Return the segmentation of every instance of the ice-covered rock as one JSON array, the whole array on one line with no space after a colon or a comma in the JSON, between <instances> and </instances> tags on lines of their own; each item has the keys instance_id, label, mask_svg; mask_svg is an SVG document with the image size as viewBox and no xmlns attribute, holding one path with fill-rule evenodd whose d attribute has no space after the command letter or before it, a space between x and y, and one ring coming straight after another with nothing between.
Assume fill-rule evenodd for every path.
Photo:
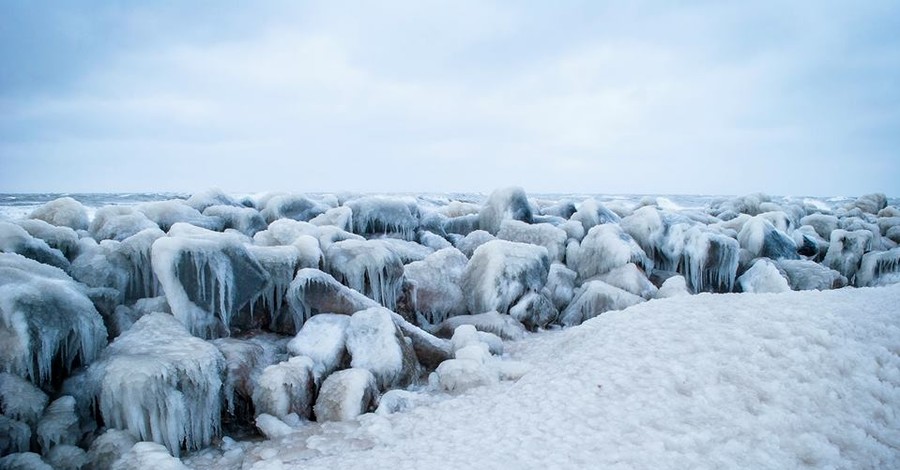
<instances>
[{"instance_id":1,"label":"ice-covered rock","mask_svg":"<svg viewBox=\"0 0 900 470\"><path fill-rule=\"evenodd\" d=\"M759 258L754 263L751 268L737 278L737 282L743 292L752 293L773 293L786 292L791 290L787 280L772 261L766 258Z\"/></svg>"},{"instance_id":2,"label":"ice-covered rock","mask_svg":"<svg viewBox=\"0 0 900 470\"><path fill-rule=\"evenodd\" d=\"M847 278L831 268L809 260L777 260L775 263L778 268L786 277L790 285L792 290L825 290L838 288L846 286L848 282Z\"/></svg>"},{"instance_id":3,"label":"ice-covered rock","mask_svg":"<svg viewBox=\"0 0 900 470\"><path fill-rule=\"evenodd\" d=\"M33 427L38 423L49 401L47 394L28 381L16 375L0 371L0 414L16 420L24 422Z\"/></svg>"},{"instance_id":4,"label":"ice-covered rock","mask_svg":"<svg viewBox=\"0 0 900 470\"><path fill-rule=\"evenodd\" d=\"M450 359L440 364L435 372L438 378L441 388L449 392L460 393L476 387L494 384L499 381L499 376L484 364L478 361L470 359Z\"/></svg>"},{"instance_id":5,"label":"ice-covered rock","mask_svg":"<svg viewBox=\"0 0 900 470\"><path fill-rule=\"evenodd\" d=\"M55 226L69 227L74 230L86 230L88 227L88 214L86 208L78 201L70 197L62 197L46 203L32 211L28 217L31 219L36 219L44 221Z\"/></svg>"},{"instance_id":6,"label":"ice-covered rock","mask_svg":"<svg viewBox=\"0 0 900 470\"><path fill-rule=\"evenodd\" d=\"M287 300L293 314L294 321L298 331L304 322L310 317L319 313L333 313L350 315L358 311L373 307L379 306L377 302L354 290L340 283L330 275L316 269L307 268L299 270L289 288Z\"/></svg>"},{"instance_id":7,"label":"ice-covered rock","mask_svg":"<svg viewBox=\"0 0 900 470\"><path fill-rule=\"evenodd\" d=\"M687 287L686 281L684 277L680 275L676 275L665 280L657 291L656 298L666 298L675 297L683 295L691 295Z\"/></svg>"},{"instance_id":8,"label":"ice-covered rock","mask_svg":"<svg viewBox=\"0 0 900 470\"><path fill-rule=\"evenodd\" d=\"M126 206L106 206L97 210L90 224L89 230L95 240L102 240L109 239L121 241L148 228L160 228L157 224L152 221L145 215L132 207Z\"/></svg>"},{"instance_id":9,"label":"ice-covered rock","mask_svg":"<svg viewBox=\"0 0 900 470\"><path fill-rule=\"evenodd\" d=\"M165 201L158 201L145 203L137 206L137 210L142 213L149 219L159 226L164 231L168 231L175 223L187 223L199 227L215 231L219 231L223 229L224 225L224 221L217 217L205 216L197 210L180 200L169 200Z\"/></svg>"},{"instance_id":10,"label":"ice-covered rock","mask_svg":"<svg viewBox=\"0 0 900 470\"><path fill-rule=\"evenodd\" d=\"M509 309L509 315L519 321L528 328L532 330L544 327L556 319L559 313L558 309L550 299L542 293L530 291L523 295L516 304Z\"/></svg>"},{"instance_id":11,"label":"ice-covered rock","mask_svg":"<svg viewBox=\"0 0 900 470\"><path fill-rule=\"evenodd\" d=\"M13 373L38 384L46 384L53 378L64 376L76 366L89 364L98 356L102 347L106 345L107 333L102 318L80 285L59 269L39 263L16 254L0 253L0 336L3 346L0 350L0 371Z\"/></svg>"},{"instance_id":12,"label":"ice-covered rock","mask_svg":"<svg viewBox=\"0 0 900 470\"><path fill-rule=\"evenodd\" d=\"M353 212L349 207L341 206L328 209L328 210L321 214L315 217L309 221L311 224L319 226L333 226L341 230L349 232L352 230L352 220Z\"/></svg>"},{"instance_id":13,"label":"ice-covered rock","mask_svg":"<svg viewBox=\"0 0 900 470\"><path fill-rule=\"evenodd\" d=\"M244 207L237 207L229 205L215 205L205 208L202 212L203 216L216 218L222 221L222 225L223 229L233 229L238 231L245 235L252 237L258 232L266 229L267 225L265 220L262 216L256 209Z\"/></svg>"},{"instance_id":14,"label":"ice-covered rock","mask_svg":"<svg viewBox=\"0 0 900 470\"><path fill-rule=\"evenodd\" d=\"M368 196L349 201L344 204L352 210L352 233L368 236L377 235L384 235L409 240L415 240L415 235L419 225L419 211L415 201L407 198L397 198L381 196Z\"/></svg>"},{"instance_id":15,"label":"ice-covered rock","mask_svg":"<svg viewBox=\"0 0 900 470\"><path fill-rule=\"evenodd\" d=\"M87 460L86 452L82 449L73 445L56 445L49 452L45 453L45 460L56 470L80 470L85 467Z\"/></svg>"},{"instance_id":16,"label":"ice-covered rock","mask_svg":"<svg viewBox=\"0 0 900 470\"><path fill-rule=\"evenodd\" d=\"M395 309L400 296L403 280L403 263L399 256L385 245L380 243L376 240L345 240L331 245L325 252L326 268L331 275L340 282L361 293L390 309Z\"/></svg>"},{"instance_id":17,"label":"ice-covered rock","mask_svg":"<svg viewBox=\"0 0 900 470\"><path fill-rule=\"evenodd\" d=\"M354 313L350 319L347 331L347 348L351 358L351 367L369 370L375 377L378 385L381 390L404 386L417 379L419 366L415 352L412 346L406 339L396 325L390 311L382 307L376 307Z\"/></svg>"},{"instance_id":18,"label":"ice-covered rock","mask_svg":"<svg viewBox=\"0 0 900 470\"><path fill-rule=\"evenodd\" d=\"M27 452L30 447L32 436L32 430L28 423L20 421L0 414L0 456L22 452Z\"/></svg>"},{"instance_id":19,"label":"ice-covered rock","mask_svg":"<svg viewBox=\"0 0 900 470\"><path fill-rule=\"evenodd\" d=\"M859 287L870 286L880 286L892 284L900 282L900 248L894 248L887 251L871 252L867 253L862 257L861 266L856 275L855 285Z\"/></svg>"},{"instance_id":20,"label":"ice-covered rock","mask_svg":"<svg viewBox=\"0 0 900 470\"><path fill-rule=\"evenodd\" d=\"M446 220L443 225L444 231L448 234L455 234L465 236L479 230L479 214L472 214L463 216L453 217Z\"/></svg>"},{"instance_id":21,"label":"ice-covered rock","mask_svg":"<svg viewBox=\"0 0 900 470\"><path fill-rule=\"evenodd\" d=\"M495 312L487 312L482 314L470 315L462 315L450 318L441 323L435 330L435 334L440 337L446 338L450 338L459 326L466 325L471 325L479 331L491 333L505 340L517 340L523 338L527 331L524 325L513 317Z\"/></svg>"},{"instance_id":22,"label":"ice-covered rock","mask_svg":"<svg viewBox=\"0 0 900 470\"><path fill-rule=\"evenodd\" d=\"M347 333L350 317L346 315L321 313L308 319L293 339L288 343L287 348L291 355L308 357L314 362L313 370L317 383L321 383L323 379L333 372L347 365L349 361L346 345Z\"/></svg>"},{"instance_id":23,"label":"ice-covered rock","mask_svg":"<svg viewBox=\"0 0 900 470\"><path fill-rule=\"evenodd\" d=\"M56 226L39 219L26 219L15 222L33 237L44 241L50 247L58 250L70 261L78 255L79 241L79 235L72 229L65 226Z\"/></svg>"},{"instance_id":24,"label":"ice-covered rock","mask_svg":"<svg viewBox=\"0 0 900 470\"><path fill-rule=\"evenodd\" d=\"M265 220L270 223L283 218L301 221L307 221L326 212L329 207L317 201L311 199L303 195L295 194L286 194L273 197L269 199L261 213Z\"/></svg>"},{"instance_id":25,"label":"ice-covered rock","mask_svg":"<svg viewBox=\"0 0 900 470\"><path fill-rule=\"evenodd\" d=\"M492 234L496 234L501 229L501 225L504 220L516 220L532 224L533 210L523 189L519 187L508 187L493 191L484 204L479 214L479 228Z\"/></svg>"},{"instance_id":26,"label":"ice-covered rock","mask_svg":"<svg viewBox=\"0 0 900 470\"><path fill-rule=\"evenodd\" d=\"M441 362L452 357L452 348L447 340L439 338L411 323L398 314L392 312L392 319L399 330L411 343L416 355L418 362L423 366L429 369L433 369Z\"/></svg>"},{"instance_id":27,"label":"ice-covered rock","mask_svg":"<svg viewBox=\"0 0 900 470\"><path fill-rule=\"evenodd\" d=\"M207 209L214 206L227 207L235 207L240 208L245 206L240 202L220 189L216 188L211 188L206 190L194 193L183 203L202 213Z\"/></svg>"},{"instance_id":28,"label":"ice-covered rock","mask_svg":"<svg viewBox=\"0 0 900 470\"><path fill-rule=\"evenodd\" d=\"M362 414L372 410L377 406L379 395L378 387L374 376L369 370L360 368L350 368L333 373L326 378L320 389L314 408L317 421L321 422L332 421L344 421L351 420Z\"/></svg>"},{"instance_id":29,"label":"ice-covered rock","mask_svg":"<svg viewBox=\"0 0 900 470\"><path fill-rule=\"evenodd\" d=\"M253 391L253 402L257 416L264 413L282 419L289 414L294 413L308 419L312 418L312 407L314 403L316 388L316 380L313 372L314 366L312 359L304 356L295 356L286 361L266 367L260 375Z\"/></svg>"},{"instance_id":30,"label":"ice-covered rock","mask_svg":"<svg viewBox=\"0 0 900 470\"><path fill-rule=\"evenodd\" d=\"M252 412L253 394L260 375L266 367L274 363L276 354L275 347L260 338L239 339L235 338L222 338L211 341L222 354L225 360L226 367L224 377L223 395L225 399L225 410L228 415L239 422L250 422L255 414Z\"/></svg>"},{"instance_id":31,"label":"ice-covered rock","mask_svg":"<svg viewBox=\"0 0 900 470\"><path fill-rule=\"evenodd\" d=\"M565 248L568 237L565 231L552 225L544 223L533 224L529 224L516 220L504 220L501 224L497 236L499 239L542 246L547 249L551 262L562 262L565 255Z\"/></svg>"},{"instance_id":32,"label":"ice-covered rock","mask_svg":"<svg viewBox=\"0 0 900 470\"><path fill-rule=\"evenodd\" d=\"M185 232L188 236L170 236L157 239L152 246L152 266L174 315L195 335L206 338L227 335L233 317L267 285L268 274L256 258L236 239L226 234L204 231L200 232ZM173 228L188 229L177 223Z\"/></svg>"},{"instance_id":33,"label":"ice-covered rock","mask_svg":"<svg viewBox=\"0 0 900 470\"><path fill-rule=\"evenodd\" d=\"M405 276L407 280L415 283L415 289L417 313L421 314L427 322L432 324L439 323L449 317L467 313L466 300L461 287L462 280L468 261L465 255L457 249L452 247L440 250L419 261L408 264L404 267Z\"/></svg>"},{"instance_id":34,"label":"ice-covered rock","mask_svg":"<svg viewBox=\"0 0 900 470\"><path fill-rule=\"evenodd\" d=\"M564 309L574 296L574 291L577 275L575 271L568 268L564 265L560 263L551 264L546 284L543 290L544 295L551 300L554 306L559 310Z\"/></svg>"},{"instance_id":35,"label":"ice-covered rock","mask_svg":"<svg viewBox=\"0 0 900 470\"><path fill-rule=\"evenodd\" d=\"M299 250L293 245L287 246L246 246L251 257L256 259L265 272L266 283L249 303L251 318L255 317L261 314L268 318L268 328L272 331L282 333L291 333L296 331L285 297L289 287L301 265L301 258ZM251 319L249 324L255 326L256 322Z\"/></svg>"},{"instance_id":36,"label":"ice-covered rock","mask_svg":"<svg viewBox=\"0 0 900 470\"><path fill-rule=\"evenodd\" d=\"M799 259L797 252L797 247L792 238L772 224L763 214L754 217L747 221L738 234L738 238L741 248L748 250L753 258L762 257L773 259Z\"/></svg>"},{"instance_id":37,"label":"ice-covered rock","mask_svg":"<svg viewBox=\"0 0 900 470\"><path fill-rule=\"evenodd\" d=\"M533 245L499 240L494 240L477 248L468 264L462 280L463 291L467 298L467 305L470 312L480 312L497 311L501 313L508 313L509 309L521 296L530 291L539 293L546 283L550 265L549 257L545 248Z\"/></svg>"},{"instance_id":38,"label":"ice-covered rock","mask_svg":"<svg viewBox=\"0 0 900 470\"><path fill-rule=\"evenodd\" d=\"M40 455L29 452L25 452L21 453L16 453L8 455L0 459L0 470L55 470L54 468L42 460Z\"/></svg>"},{"instance_id":39,"label":"ice-covered rock","mask_svg":"<svg viewBox=\"0 0 900 470\"><path fill-rule=\"evenodd\" d=\"M444 237L428 230L420 230L417 235L418 241L421 245L430 249L434 252L451 247L454 245Z\"/></svg>"},{"instance_id":40,"label":"ice-covered rock","mask_svg":"<svg viewBox=\"0 0 900 470\"><path fill-rule=\"evenodd\" d=\"M190 335L183 325L170 314L152 313L141 318L104 351L103 358L92 365L89 371L90 378L103 420L110 427L128 430L140 439L161 443L176 456L183 448L194 450L207 446L220 431L222 378L225 371L225 359L214 345Z\"/></svg>"},{"instance_id":41,"label":"ice-covered rock","mask_svg":"<svg viewBox=\"0 0 900 470\"><path fill-rule=\"evenodd\" d=\"M79 419L75 409L76 401L72 396L62 396L48 405L36 428L37 439L44 453L48 451L53 447L59 445L76 445L81 438L81 430L79 424Z\"/></svg>"},{"instance_id":42,"label":"ice-covered rock","mask_svg":"<svg viewBox=\"0 0 900 470\"><path fill-rule=\"evenodd\" d=\"M873 193L861 196L848 206L848 208L857 208L868 214L876 214L887 206L887 197L882 193Z\"/></svg>"},{"instance_id":43,"label":"ice-covered rock","mask_svg":"<svg viewBox=\"0 0 900 470\"><path fill-rule=\"evenodd\" d=\"M371 240L371 243L379 244L393 252L400 258L402 263L406 264L417 261L421 261L434 252L431 248L422 245L416 242L392 238L382 238L375 240Z\"/></svg>"},{"instance_id":44,"label":"ice-covered rock","mask_svg":"<svg viewBox=\"0 0 900 470\"><path fill-rule=\"evenodd\" d=\"M621 219L618 215L610 210L601 203L594 199L587 199L580 204L577 211L572 215L571 220L581 223L585 233L589 232L594 226L605 224L618 224Z\"/></svg>"},{"instance_id":45,"label":"ice-covered rock","mask_svg":"<svg viewBox=\"0 0 900 470\"><path fill-rule=\"evenodd\" d=\"M43 240L35 238L19 225L8 222L0 221L0 252L7 253L15 253L37 261L41 263L57 267L64 270L68 270L70 263L59 249L52 248Z\"/></svg>"},{"instance_id":46,"label":"ice-covered rock","mask_svg":"<svg viewBox=\"0 0 900 470\"><path fill-rule=\"evenodd\" d=\"M740 247L738 241L725 235L709 231L699 227L694 227L687 231L682 261L683 272L689 288L694 292L729 292L733 290L734 283L740 258Z\"/></svg>"},{"instance_id":47,"label":"ice-covered rock","mask_svg":"<svg viewBox=\"0 0 900 470\"><path fill-rule=\"evenodd\" d=\"M618 267L596 277L597 279L636 295L648 300L655 297L658 289L648 278L646 274L638 267L633 263L629 263Z\"/></svg>"},{"instance_id":48,"label":"ice-covered rock","mask_svg":"<svg viewBox=\"0 0 900 470\"><path fill-rule=\"evenodd\" d=\"M86 456L86 468L93 470L110 470L113 464L131 449L137 441L133 435L127 431L116 429L108 429L101 435L92 442Z\"/></svg>"},{"instance_id":49,"label":"ice-covered rock","mask_svg":"<svg viewBox=\"0 0 900 470\"><path fill-rule=\"evenodd\" d=\"M826 240L830 239L831 233L838 228L838 218L832 215L818 213L814 213L803 217L799 220L801 225L808 225L813 227L818 235Z\"/></svg>"},{"instance_id":50,"label":"ice-covered rock","mask_svg":"<svg viewBox=\"0 0 900 470\"><path fill-rule=\"evenodd\" d=\"M476 230L466 235L454 245L468 258L471 258L477 248L486 243L494 240L497 238L484 230Z\"/></svg>"},{"instance_id":51,"label":"ice-covered rock","mask_svg":"<svg viewBox=\"0 0 900 470\"><path fill-rule=\"evenodd\" d=\"M592 227L581 243L574 263L580 279L585 280L598 275L606 273L617 267L623 266L629 263L635 263L647 271L653 269L653 262L645 253L630 235L625 232L618 224L603 224Z\"/></svg>"},{"instance_id":52,"label":"ice-covered rock","mask_svg":"<svg viewBox=\"0 0 900 470\"><path fill-rule=\"evenodd\" d=\"M602 281L596 280L583 284L576 292L575 297L566 309L559 316L558 322L565 326L572 326L580 324L589 319L611 310L621 310L645 301L643 298L616 287L610 285Z\"/></svg>"},{"instance_id":53,"label":"ice-covered rock","mask_svg":"<svg viewBox=\"0 0 900 470\"><path fill-rule=\"evenodd\" d=\"M415 407L419 401L423 401L420 393L413 392L405 390L390 390L383 394L380 399L375 413L381 415L387 415L407 411Z\"/></svg>"},{"instance_id":54,"label":"ice-covered rock","mask_svg":"<svg viewBox=\"0 0 900 470\"><path fill-rule=\"evenodd\" d=\"M138 442L126 453L117 461L112 465L111 470L189 470L189 468L180 460L170 454L164 446L154 442Z\"/></svg>"},{"instance_id":55,"label":"ice-covered rock","mask_svg":"<svg viewBox=\"0 0 900 470\"><path fill-rule=\"evenodd\" d=\"M284 421L274 416L264 413L256 417L255 422L256 427L267 439L271 440L281 438L291 434L296 430Z\"/></svg>"},{"instance_id":56,"label":"ice-covered rock","mask_svg":"<svg viewBox=\"0 0 900 470\"><path fill-rule=\"evenodd\" d=\"M841 273L845 277L852 282L865 252L871 249L873 237L872 232L865 230L848 231L841 229L832 231L830 243L828 250L822 264Z\"/></svg>"}]
</instances>

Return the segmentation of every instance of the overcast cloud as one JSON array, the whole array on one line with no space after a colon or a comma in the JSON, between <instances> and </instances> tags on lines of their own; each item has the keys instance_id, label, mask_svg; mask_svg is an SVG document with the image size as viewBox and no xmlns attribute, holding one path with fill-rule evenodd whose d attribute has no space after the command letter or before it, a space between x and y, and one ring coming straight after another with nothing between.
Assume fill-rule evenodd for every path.
<instances>
[{"instance_id":1,"label":"overcast cloud","mask_svg":"<svg viewBox=\"0 0 900 470\"><path fill-rule=\"evenodd\" d=\"M759 191L783 195L854 195L877 190L898 196L900 163L900 2L693 2L461 2L35 2L11 0L0 7L0 192L194 191L216 186L229 191L489 191L498 186L519 185L532 192L739 194Z\"/></svg>"}]
</instances>

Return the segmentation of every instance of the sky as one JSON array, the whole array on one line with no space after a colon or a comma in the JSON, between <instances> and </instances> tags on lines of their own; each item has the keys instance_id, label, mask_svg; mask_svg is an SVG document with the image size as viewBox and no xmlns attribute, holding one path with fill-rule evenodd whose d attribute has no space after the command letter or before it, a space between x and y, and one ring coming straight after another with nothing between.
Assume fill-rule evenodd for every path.
<instances>
[{"instance_id":1,"label":"sky","mask_svg":"<svg viewBox=\"0 0 900 470\"><path fill-rule=\"evenodd\" d=\"M76 192L197 191L214 187L229 191L485 192L512 184L532 193L683 194L853 196L876 191L900 196L900 1L599 1L278 1L86 1L56 2L5 0L0 7L0 192Z\"/></svg>"}]
</instances>

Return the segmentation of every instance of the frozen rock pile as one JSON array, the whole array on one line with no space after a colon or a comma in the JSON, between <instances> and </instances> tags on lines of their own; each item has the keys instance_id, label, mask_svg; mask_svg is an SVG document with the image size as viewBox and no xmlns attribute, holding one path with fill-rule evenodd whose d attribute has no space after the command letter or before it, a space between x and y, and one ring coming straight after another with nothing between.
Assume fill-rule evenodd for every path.
<instances>
[{"instance_id":1,"label":"frozen rock pile","mask_svg":"<svg viewBox=\"0 0 900 470\"><path fill-rule=\"evenodd\" d=\"M314 422L343 422L369 412L394 413L413 407L422 389L451 393L522 376L528 366L503 359L503 341L520 339L530 330L577 325L600 314L660 298L709 292L777 292L900 283L900 210L878 194L864 196L845 207L828 209L801 201L787 202L760 195L718 200L703 210L683 210L649 197L636 204L604 204L597 200L531 199L520 187L497 190L482 203L438 198L272 194L238 200L213 189L186 199L99 208L93 216L76 200L62 197L39 208L26 220L0 222L0 454L8 464L74 468L129 468L120 457L179 465L175 457L228 439L224 433L253 431L275 440Z\"/></svg>"}]
</instances>

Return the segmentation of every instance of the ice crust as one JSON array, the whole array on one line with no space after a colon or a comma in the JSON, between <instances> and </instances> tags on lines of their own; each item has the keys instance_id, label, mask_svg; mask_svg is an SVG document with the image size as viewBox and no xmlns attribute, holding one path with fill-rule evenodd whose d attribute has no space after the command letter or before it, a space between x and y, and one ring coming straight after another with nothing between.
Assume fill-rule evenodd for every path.
<instances>
[{"instance_id":1,"label":"ice crust","mask_svg":"<svg viewBox=\"0 0 900 470\"><path fill-rule=\"evenodd\" d=\"M519 298L527 292L540 292L546 283L550 265L550 261L546 248L534 245L498 240L493 240L477 248L469 262L462 279L463 292L467 297L468 310L472 313L481 313L492 311L507 313Z\"/></svg>"}]
</instances>

